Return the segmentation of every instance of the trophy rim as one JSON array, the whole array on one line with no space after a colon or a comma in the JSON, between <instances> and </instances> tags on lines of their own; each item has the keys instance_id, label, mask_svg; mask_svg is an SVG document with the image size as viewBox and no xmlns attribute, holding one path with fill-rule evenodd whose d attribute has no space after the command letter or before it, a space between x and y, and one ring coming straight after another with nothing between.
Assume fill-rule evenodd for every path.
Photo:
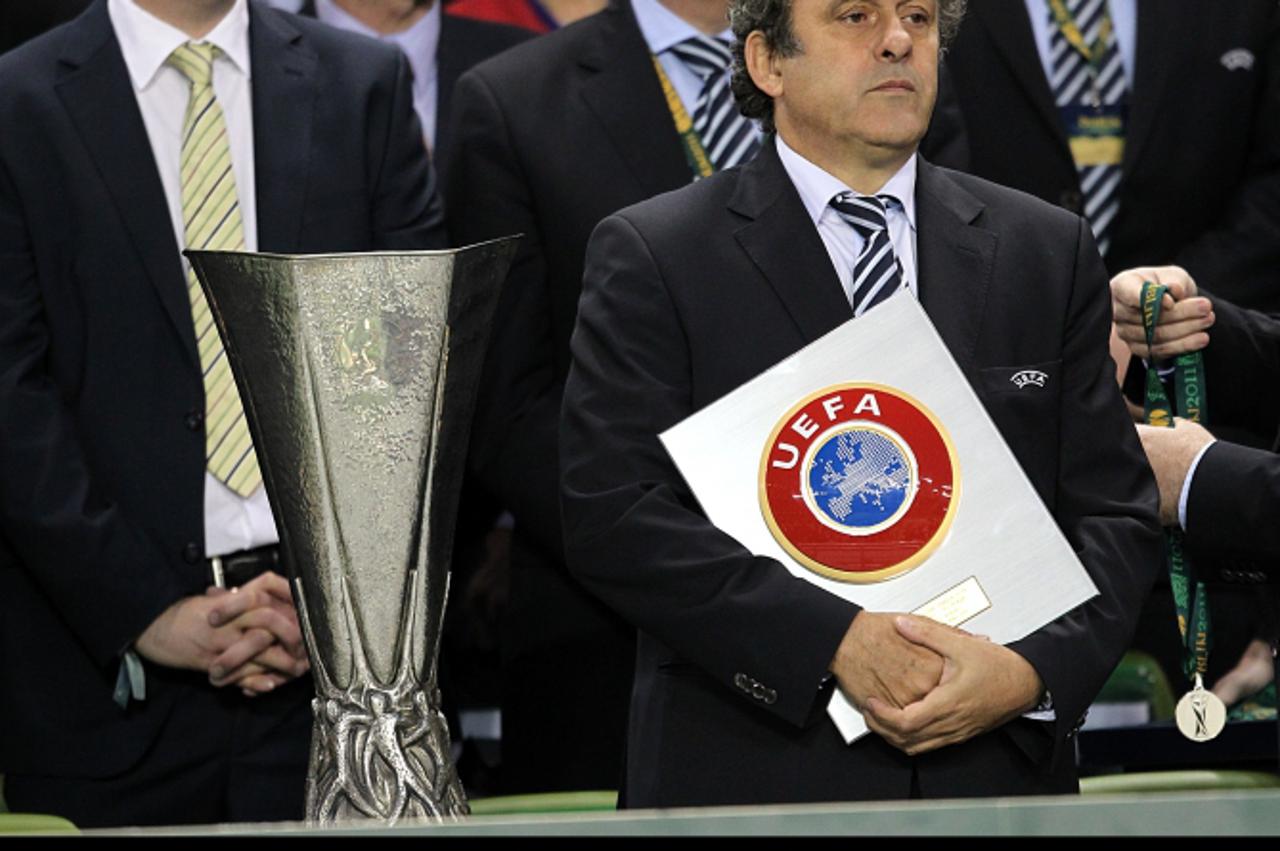
<instances>
[{"instance_id":1,"label":"trophy rim","mask_svg":"<svg viewBox=\"0 0 1280 851\"><path fill-rule=\"evenodd\" d=\"M290 253L262 251L228 250L203 250L187 249L182 252L186 257L201 256L254 257L296 261L383 257L433 257L454 255L473 249L497 245L520 239L524 234L518 233L457 247L437 249L387 250L360 252Z\"/></svg>"}]
</instances>

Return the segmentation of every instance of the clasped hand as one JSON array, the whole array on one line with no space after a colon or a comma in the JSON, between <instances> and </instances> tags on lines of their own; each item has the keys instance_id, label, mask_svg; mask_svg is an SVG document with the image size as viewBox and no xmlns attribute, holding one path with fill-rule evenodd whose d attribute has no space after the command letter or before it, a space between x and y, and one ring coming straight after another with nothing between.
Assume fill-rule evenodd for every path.
<instances>
[{"instance_id":1,"label":"clasped hand","mask_svg":"<svg viewBox=\"0 0 1280 851\"><path fill-rule=\"evenodd\" d=\"M999 726L1036 706L1043 689L1038 673L1019 654L984 638L918 616L861 612L855 618L831 665L841 689L861 712L870 729L906 753L914 755L964 741Z\"/></svg>"},{"instance_id":2,"label":"clasped hand","mask_svg":"<svg viewBox=\"0 0 1280 851\"><path fill-rule=\"evenodd\" d=\"M211 587L204 595L182 598L163 612L135 642L135 648L144 658L161 665L207 672L214 686L237 685L247 697L266 692L310 670L288 582L275 572L268 572L233 590Z\"/></svg>"},{"instance_id":3,"label":"clasped hand","mask_svg":"<svg viewBox=\"0 0 1280 851\"><path fill-rule=\"evenodd\" d=\"M1164 359L1203 349L1209 342L1208 330L1215 322L1211 300L1198 294L1196 283L1185 270L1178 266L1144 267L1127 270L1115 276L1110 283L1113 311L1114 333L1133 354L1142 358ZM1169 288L1163 299L1159 320L1154 330L1152 347L1148 348L1144 327L1141 294L1143 283L1149 281Z\"/></svg>"}]
</instances>

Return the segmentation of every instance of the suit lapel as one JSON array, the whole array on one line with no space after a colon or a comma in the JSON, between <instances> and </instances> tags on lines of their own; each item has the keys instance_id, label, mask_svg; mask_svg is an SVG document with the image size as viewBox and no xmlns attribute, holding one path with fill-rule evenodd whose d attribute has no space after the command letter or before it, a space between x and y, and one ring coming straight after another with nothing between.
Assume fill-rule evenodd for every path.
<instances>
[{"instance_id":1,"label":"suit lapel","mask_svg":"<svg viewBox=\"0 0 1280 851\"><path fill-rule=\"evenodd\" d=\"M974 362L976 346L987 299L997 244L997 235L972 224L983 209L983 204L952 181L945 173L921 159L917 177L917 252L920 300L949 349L963 368L969 368Z\"/></svg>"},{"instance_id":2,"label":"suit lapel","mask_svg":"<svg viewBox=\"0 0 1280 851\"><path fill-rule=\"evenodd\" d=\"M317 91L315 77L316 56L303 42L301 33L282 14L250 3L250 47L253 82L252 89L256 200L259 250L287 253L297 250L310 165L312 118Z\"/></svg>"},{"instance_id":3,"label":"suit lapel","mask_svg":"<svg viewBox=\"0 0 1280 851\"><path fill-rule=\"evenodd\" d=\"M164 191L124 59L107 14L106 3L98 3L71 25L61 61L66 72L54 86L114 202L115 213L123 224L191 364L199 368L186 281Z\"/></svg>"},{"instance_id":4,"label":"suit lapel","mask_svg":"<svg viewBox=\"0 0 1280 851\"><path fill-rule=\"evenodd\" d=\"M806 341L812 342L852 317L852 310L830 260L829 255L800 198L779 160L774 144L769 140L750 164L743 167L736 192L728 205L729 209L751 220L735 233L736 239L775 291Z\"/></svg>"},{"instance_id":5,"label":"suit lapel","mask_svg":"<svg viewBox=\"0 0 1280 851\"><path fill-rule=\"evenodd\" d=\"M646 44L628 3L614 3L599 14L596 35L578 61L588 75L582 89L582 96L646 195L654 195L688 183L692 178ZM664 128L667 132L657 136L654 128ZM655 145L655 139L666 140Z\"/></svg>"},{"instance_id":6,"label":"suit lapel","mask_svg":"<svg viewBox=\"0 0 1280 851\"><path fill-rule=\"evenodd\" d=\"M772 143L766 144L753 162L742 168L740 182L728 208L750 220L734 234L740 245L768 280L807 342L814 341L852 317L852 311L825 248L782 164ZM920 159L917 178L917 260L920 300L945 342L962 366L970 366L976 355L976 345L985 308L997 244L996 234L973 225L984 205L931 164Z\"/></svg>"},{"instance_id":7,"label":"suit lapel","mask_svg":"<svg viewBox=\"0 0 1280 851\"><path fill-rule=\"evenodd\" d=\"M970 13L974 22L987 30L1002 60L1007 64L1039 116L1061 143L1062 151L1069 156L1065 134L1061 124L1061 118L1044 72L1035 43L1034 35L1023 0L988 0L972 4Z\"/></svg>"},{"instance_id":8,"label":"suit lapel","mask_svg":"<svg viewBox=\"0 0 1280 851\"><path fill-rule=\"evenodd\" d=\"M1149 138L1162 102L1161 98L1173 65L1170 57L1177 54L1179 42L1186 44L1188 36L1183 29L1183 20L1194 20L1194 14L1187 10L1171 10L1169 0L1164 0L1159 5L1149 2L1138 2L1137 7L1136 51L1133 88L1128 97L1129 109L1122 171L1126 174L1130 173L1144 144Z\"/></svg>"}]
</instances>

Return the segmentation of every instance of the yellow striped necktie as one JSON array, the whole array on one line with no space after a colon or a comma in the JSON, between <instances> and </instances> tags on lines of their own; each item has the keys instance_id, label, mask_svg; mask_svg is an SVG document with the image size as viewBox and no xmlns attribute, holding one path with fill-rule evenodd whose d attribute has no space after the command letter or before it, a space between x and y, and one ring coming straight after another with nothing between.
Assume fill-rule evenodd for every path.
<instances>
[{"instance_id":1,"label":"yellow striped necktie","mask_svg":"<svg viewBox=\"0 0 1280 851\"><path fill-rule=\"evenodd\" d=\"M191 82L191 94L184 118L180 162L180 180L186 247L197 250L243 250L244 244L243 228L224 117L212 87L213 60L221 52L212 44L187 42L170 54L167 61ZM206 462L208 471L238 494L247 498L261 483L261 476L238 391L235 385L220 336L194 271L188 271L188 285L205 394Z\"/></svg>"}]
</instances>

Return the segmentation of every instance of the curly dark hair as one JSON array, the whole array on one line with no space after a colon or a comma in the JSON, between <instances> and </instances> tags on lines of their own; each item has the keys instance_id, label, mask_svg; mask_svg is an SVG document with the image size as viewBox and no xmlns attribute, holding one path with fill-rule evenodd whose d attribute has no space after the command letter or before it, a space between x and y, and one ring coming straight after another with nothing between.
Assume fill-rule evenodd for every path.
<instances>
[{"instance_id":1,"label":"curly dark hair","mask_svg":"<svg viewBox=\"0 0 1280 851\"><path fill-rule=\"evenodd\" d=\"M761 31L770 50L783 57L797 55L803 49L791 28L791 0L733 0L729 12L729 19L735 38L732 48L733 58L731 86L740 112L746 117L758 119L766 132L775 133L773 99L755 85L746 68L744 56L744 45L749 34L757 30ZM938 0L938 20L940 41L943 50L956 33L964 13L967 0Z\"/></svg>"}]
</instances>

